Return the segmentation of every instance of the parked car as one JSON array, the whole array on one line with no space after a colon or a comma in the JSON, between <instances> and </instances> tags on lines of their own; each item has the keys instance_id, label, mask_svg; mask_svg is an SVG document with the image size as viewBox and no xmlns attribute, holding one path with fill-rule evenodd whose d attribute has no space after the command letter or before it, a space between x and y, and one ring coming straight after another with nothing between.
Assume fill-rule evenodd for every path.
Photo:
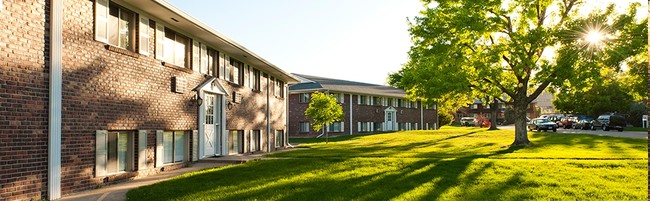
<instances>
[{"instance_id":1,"label":"parked car","mask_svg":"<svg viewBox=\"0 0 650 201\"><path fill-rule=\"evenodd\" d=\"M591 129L591 122L595 119L591 118L583 118L577 121L577 122L573 124L573 129L580 129L584 130Z\"/></svg>"},{"instance_id":2,"label":"parked car","mask_svg":"<svg viewBox=\"0 0 650 201\"><path fill-rule=\"evenodd\" d=\"M572 116L568 117L561 118L563 119L558 123L558 127L561 127L565 129L572 128L574 123L577 121L577 118Z\"/></svg>"},{"instance_id":3,"label":"parked car","mask_svg":"<svg viewBox=\"0 0 650 201\"><path fill-rule=\"evenodd\" d=\"M530 131L535 130L540 131L544 130L545 131L552 130L553 132L557 132L557 125L553 122L548 119L544 118L535 118L537 119L532 119L528 124L528 130Z\"/></svg>"},{"instance_id":4,"label":"parked car","mask_svg":"<svg viewBox=\"0 0 650 201\"><path fill-rule=\"evenodd\" d=\"M609 131L611 129L615 129L621 132L623 131L625 126L626 126L625 118L624 117L620 115L616 115L612 114L613 115L600 115L597 119L592 121L591 128L593 130L600 128L605 131Z\"/></svg>"},{"instance_id":5,"label":"parked car","mask_svg":"<svg viewBox=\"0 0 650 201\"><path fill-rule=\"evenodd\" d=\"M462 117L460 121L460 124L463 126L476 126L476 121L474 117Z\"/></svg>"}]
</instances>

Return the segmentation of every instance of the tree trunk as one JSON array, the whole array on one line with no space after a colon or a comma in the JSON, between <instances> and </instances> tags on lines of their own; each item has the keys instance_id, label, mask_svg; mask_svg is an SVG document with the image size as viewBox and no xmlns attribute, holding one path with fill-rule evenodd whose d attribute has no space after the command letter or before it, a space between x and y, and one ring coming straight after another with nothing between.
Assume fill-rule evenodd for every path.
<instances>
[{"instance_id":1,"label":"tree trunk","mask_svg":"<svg viewBox=\"0 0 650 201\"><path fill-rule=\"evenodd\" d=\"M499 110L498 105L496 102L496 100L495 98L491 104L490 102L491 116L491 124L489 129L487 130L498 130L497 125L497 111Z\"/></svg>"},{"instance_id":2,"label":"tree trunk","mask_svg":"<svg viewBox=\"0 0 650 201\"><path fill-rule=\"evenodd\" d=\"M515 120L515 139L511 146L524 146L533 144L529 141L527 134L527 130L526 111L528 104L525 103L525 101L514 102L516 103L513 106L513 113Z\"/></svg>"},{"instance_id":3,"label":"tree trunk","mask_svg":"<svg viewBox=\"0 0 650 201\"><path fill-rule=\"evenodd\" d=\"M328 133L326 128L327 124L324 124L323 127L323 131L325 132L326 138L326 144L328 144L328 140L329 136L327 135L330 133Z\"/></svg>"}]
</instances>

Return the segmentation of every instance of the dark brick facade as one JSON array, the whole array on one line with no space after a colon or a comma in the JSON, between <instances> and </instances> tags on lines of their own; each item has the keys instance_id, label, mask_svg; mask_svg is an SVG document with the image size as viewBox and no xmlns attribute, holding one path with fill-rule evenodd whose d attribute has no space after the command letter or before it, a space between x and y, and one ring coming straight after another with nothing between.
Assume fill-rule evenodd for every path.
<instances>
[{"instance_id":1,"label":"dark brick facade","mask_svg":"<svg viewBox=\"0 0 650 201\"><path fill-rule=\"evenodd\" d=\"M359 104L359 95L354 94L344 93L344 102L341 103L344 115L344 132L329 132L330 135L345 135L361 133L368 133L368 131L359 131L358 122L372 122L379 123L385 121L385 111L389 106ZM313 137L319 135L323 131L317 132L310 128L308 132L300 132L300 122L312 122L304 114L310 103L301 103L299 99L300 93L312 93L310 92L294 92L289 95L289 123L290 137ZM397 123L418 123L417 128L413 127L412 130L425 129L425 125L429 124L429 129L433 129L434 125L437 125L437 110L432 108L428 109L422 108L421 102L417 101L417 108L395 107L396 111ZM350 122L350 105L352 108L352 122ZM385 132L383 131L375 130L371 132ZM422 119L420 114L423 114Z\"/></svg>"},{"instance_id":2,"label":"dark brick facade","mask_svg":"<svg viewBox=\"0 0 650 201\"><path fill-rule=\"evenodd\" d=\"M32 198L39 199L44 195L47 184L48 134L48 102L49 70L46 64L46 34L48 25L46 11L50 7L43 1L18 1L10 3L5 2L3 7L0 11L0 24L2 28L0 32L0 189L0 200L27 200Z\"/></svg>"},{"instance_id":3,"label":"dark brick facade","mask_svg":"<svg viewBox=\"0 0 650 201\"><path fill-rule=\"evenodd\" d=\"M198 106L194 98L197 93L190 90L204 81L209 76L192 70L165 66L159 60L154 58L155 44L155 20L150 20L149 55L108 48L107 44L94 40L94 1L84 0L64 0L63 42L62 135L61 174L62 178L61 187L63 195L95 188L103 185L144 176L185 166L187 162L154 168L156 151L156 130L180 130L191 136L192 130L198 130ZM48 110L49 80L48 57L49 1L28 1L5 1L0 13L2 30L0 34L0 98L0 200L25 200L46 198L48 183ZM284 98L276 98L271 92L267 106L267 76L261 77L261 91L253 91L250 87L231 84L226 81L218 79L229 94L240 93L243 100L226 110L227 130L267 130L266 114L269 109L271 130L286 130L286 104ZM107 130L132 131L138 142L137 130L147 130L146 162L148 169L105 176L95 177L96 130ZM172 92L172 77L180 77L186 79L188 88L182 93ZM274 141L263 134L263 143ZM132 162L137 170L137 151ZM193 144L190 136L188 149L192 149Z\"/></svg>"}]
</instances>

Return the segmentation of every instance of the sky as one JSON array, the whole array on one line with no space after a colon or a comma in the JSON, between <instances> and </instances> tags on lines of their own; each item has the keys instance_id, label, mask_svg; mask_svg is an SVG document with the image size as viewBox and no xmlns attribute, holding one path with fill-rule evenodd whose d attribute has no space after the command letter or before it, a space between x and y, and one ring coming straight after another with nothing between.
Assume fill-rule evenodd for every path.
<instances>
[{"instance_id":1,"label":"sky","mask_svg":"<svg viewBox=\"0 0 650 201\"><path fill-rule=\"evenodd\" d=\"M407 53L411 45L408 29L408 20L419 14L423 7L419 0L191 0L166 0L170 3L267 60L287 72L385 85L388 74L399 70L408 60ZM634 1L641 2L647 11L647 1L641 0L587 0L587 7L600 7L614 1L622 9L627 8L627 4Z\"/></svg>"}]
</instances>

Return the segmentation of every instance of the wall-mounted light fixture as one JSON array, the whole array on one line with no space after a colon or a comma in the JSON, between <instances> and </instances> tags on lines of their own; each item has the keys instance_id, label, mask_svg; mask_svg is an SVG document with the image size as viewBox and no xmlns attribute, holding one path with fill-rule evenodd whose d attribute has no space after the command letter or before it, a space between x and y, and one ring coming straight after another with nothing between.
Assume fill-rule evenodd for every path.
<instances>
[{"instance_id":1,"label":"wall-mounted light fixture","mask_svg":"<svg viewBox=\"0 0 650 201\"><path fill-rule=\"evenodd\" d=\"M228 102L227 105L227 109L230 110L231 110L233 106L232 102Z\"/></svg>"},{"instance_id":2,"label":"wall-mounted light fixture","mask_svg":"<svg viewBox=\"0 0 650 201\"><path fill-rule=\"evenodd\" d=\"M196 103L198 105L196 106L201 106L203 102L203 100L198 93L194 96L193 95L191 99L192 103Z\"/></svg>"}]
</instances>

